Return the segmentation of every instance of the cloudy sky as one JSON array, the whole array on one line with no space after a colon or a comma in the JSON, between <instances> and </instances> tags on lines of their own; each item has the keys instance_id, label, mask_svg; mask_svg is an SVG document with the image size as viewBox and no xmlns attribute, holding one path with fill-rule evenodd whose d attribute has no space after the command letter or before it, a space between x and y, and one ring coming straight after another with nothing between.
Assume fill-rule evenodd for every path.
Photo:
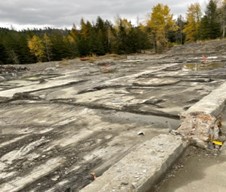
<instances>
[{"instance_id":1,"label":"cloudy sky","mask_svg":"<svg viewBox=\"0 0 226 192\"><path fill-rule=\"evenodd\" d=\"M158 3L166 4L170 7L171 11L174 15L185 15L188 6L192 3L199 2L202 7L204 8L209 0L139 0L5 0L7 1L0 0L0 27L13 27L17 29L29 28L38 27L44 27L48 26L58 28L71 28L73 24L78 25L82 17L87 20L91 21L95 21L96 17L100 15L103 19L107 19L113 22L116 17L118 16L129 19L134 23L139 19L140 22L146 19L148 14L151 12L152 7Z\"/></svg>"}]
</instances>

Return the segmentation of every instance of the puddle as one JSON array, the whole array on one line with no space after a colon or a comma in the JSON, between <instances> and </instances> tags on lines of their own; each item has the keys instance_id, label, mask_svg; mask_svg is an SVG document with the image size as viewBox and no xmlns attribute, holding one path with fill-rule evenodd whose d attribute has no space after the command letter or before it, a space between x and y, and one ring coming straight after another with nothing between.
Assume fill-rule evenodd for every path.
<instances>
[{"instance_id":1,"label":"puddle","mask_svg":"<svg viewBox=\"0 0 226 192\"><path fill-rule=\"evenodd\" d=\"M182 70L185 71L196 71L211 70L220 68L224 68L225 66L225 64L224 63L216 62L208 62L206 63L188 63L184 65Z\"/></svg>"}]
</instances>

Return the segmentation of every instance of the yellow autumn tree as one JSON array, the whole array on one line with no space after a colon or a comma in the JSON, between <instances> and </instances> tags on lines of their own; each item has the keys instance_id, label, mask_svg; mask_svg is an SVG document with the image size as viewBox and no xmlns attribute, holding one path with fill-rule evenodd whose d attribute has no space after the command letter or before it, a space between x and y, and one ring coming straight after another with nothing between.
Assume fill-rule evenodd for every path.
<instances>
[{"instance_id":1,"label":"yellow autumn tree","mask_svg":"<svg viewBox=\"0 0 226 192\"><path fill-rule=\"evenodd\" d=\"M46 56L45 51L45 46L43 42L40 37L39 37L35 35L33 35L33 37L28 40L28 46L30 50L31 53L34 54L39 62L43 61L43 60L45 57Z\"/></svg>"},{"instance_id":2,"label":"yellow autumn tree","mask_svg":"<svg viewBox=\"0 0 226 192\"><path fill-rule=\"evenodd\" d=\"M193 3L195 4L191 4L188 8L186 17L187 23L185 26L184 31L184 32L186 36L186 41L192 42L193 41L197 41L199 38L199 32L201 20L202 13L201 12L200 4L198 3Z\"/></svg>"},{"instance_id":3,"label":"yellow autumn tree","mask_svg":"<svg viewBox=\"0 0 226 192\"><path fill-rule=\"evenodd\" d=\"M167 35L169 31L173 31L177 30L177 26L174 20L173 21L173 16L170 12L169 6L161 4L158 4L152 8L152 12L150 16L150 18L147 22L147 25L150 29L154 43L153 43L155 47L156 52L161 52L164 48L168 46L168 42Z\"/></svg>"},{"instance_id":4,"label":"yellow autumn tree","mask_svg":"<svg viewBox=\"0 0 226 192\"><path fill-rule=\"evenodd\" d=\"M123 27L126 33L130 33L128 32L132 29L132 25L130 20L129 22L126 18L120 18L118 17L115 22L115 28L118 33L120 31L120 27Z\"/></svg>"}]
</instances>

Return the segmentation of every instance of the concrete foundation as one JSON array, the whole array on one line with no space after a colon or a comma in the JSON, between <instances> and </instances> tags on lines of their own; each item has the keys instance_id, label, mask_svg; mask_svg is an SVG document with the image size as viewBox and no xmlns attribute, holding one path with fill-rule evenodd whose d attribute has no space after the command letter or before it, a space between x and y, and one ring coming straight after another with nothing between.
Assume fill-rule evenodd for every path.
<instances>
[{"instance_id":1,"label":"concrete foundation","mask_svg":"<svg viewBox=\"0 0 226 192\"><path fill-rule=\"evenodd\" d=\"M166 135L159 135L150 140L145 142L142 144L135 147L131 153L130 153L117 163L108 170L100 177L96 179L93 183L81 190L81 192L95 192L93 191L104 192L108 191L111 192L145 192L151 189L156 183L175 161L182 153L187 145L182 140L180 136Z\"/></svg>"},{"instance_id":2,"label":"concrete foundation","mask_svg":"<svg viewBox=\"0 0 226 192\"><path fill-rule=\"evenodd\" d=\"M177 131L186 139L200 147L207 148L208 146L208 142L215 140L223 141L225 140L221 133L222 116L222 112L225 106L226 96L226 82L206 96L201 100L194 105L181 115L181 125Z\"/></svg>"},{"instance_id":3,"label":"concrete foundation","mask_svg":"<svg viewBox=\"0 0 226 192\"><path fill-rule=\"evenodd\" d=\"M207 148L210 139L219 140L220 138L220 130L221 116L225 105L226 97L226 82L194 105L188 110L181 115L181 125L178 130L180 136L168 135L160 135L155 137L149 141L147 141L137 147L129 154L103 174L100 178L98 178L91 184L80 191L82 192L91 192L95 191L102 192L110 191L115 192L143 192L150 191L159 180L173 164L189 144L195 144L200 147Z\"/></svg>"},{"instance_id":4,"label":"concrete foundation","mask_svg":"<svg viewBox=\"0 0 226 192\"><path fill-rule=\"evenodd\" d=\"M205 144L211 130L214 137L218 138L220 126L219 114L224 106L225 96L225 76L226 72L224 52L219 52L219 42L215 42L217 47L216 52L209 52L207 61L212 67L201 65L202 54L206 54L206 47L202 52L195 51L196 46L189 45L191 52L186 48L183 52L182 47L176 47L172 54L158 55L141 54L130 56L129 60L124 56L119 56L112 58L99 57L94 61L82 61L78 59L59 62L40 63L26 66L28 70L21 72L14 71L9 74L1 73L0 93L0 191L47 192L58 192L88 190L93 192L106 191L145 191L152 187L182 153L188 143L183 143L183 139L195 140L194 134L200 136L197 140ZM182 114L182 123L179 131L175 131L180 125L180 114ZM93 181L92 171L98 178ZM169 132L176 134L171 136ZM226 47L221 44L220 48Z\"/></svg>"}]
</instances>

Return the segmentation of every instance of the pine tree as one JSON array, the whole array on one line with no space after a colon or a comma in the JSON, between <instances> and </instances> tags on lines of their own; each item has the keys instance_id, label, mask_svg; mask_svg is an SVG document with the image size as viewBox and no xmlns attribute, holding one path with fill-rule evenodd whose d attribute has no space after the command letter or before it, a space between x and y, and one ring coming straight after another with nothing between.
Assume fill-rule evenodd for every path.
<instances>
[{"instance_id":1,"label":"pine tree","mask_svg":"<svg viewBox=\"0 0 226 192\"><path fill-rule=\"evenodd\" d=\"M208 6L207 4L207 9L204 17L202 18L201 23L201 34L202 39L214 39L219 37L220 35L220 27L219 16L217 8L217 4L214 0L210 0Z\"/></svg>"},{"instance_id":2,"label":"pine tree","mask_svg":"<svg viewBox=\"0 0 226 192\"><path fill-rule=\"evenodd\" d=\"M0 64L6 64L7 62L7 55L5 47L1 42L0 47Z\"/></svg>"}]
</instances>

